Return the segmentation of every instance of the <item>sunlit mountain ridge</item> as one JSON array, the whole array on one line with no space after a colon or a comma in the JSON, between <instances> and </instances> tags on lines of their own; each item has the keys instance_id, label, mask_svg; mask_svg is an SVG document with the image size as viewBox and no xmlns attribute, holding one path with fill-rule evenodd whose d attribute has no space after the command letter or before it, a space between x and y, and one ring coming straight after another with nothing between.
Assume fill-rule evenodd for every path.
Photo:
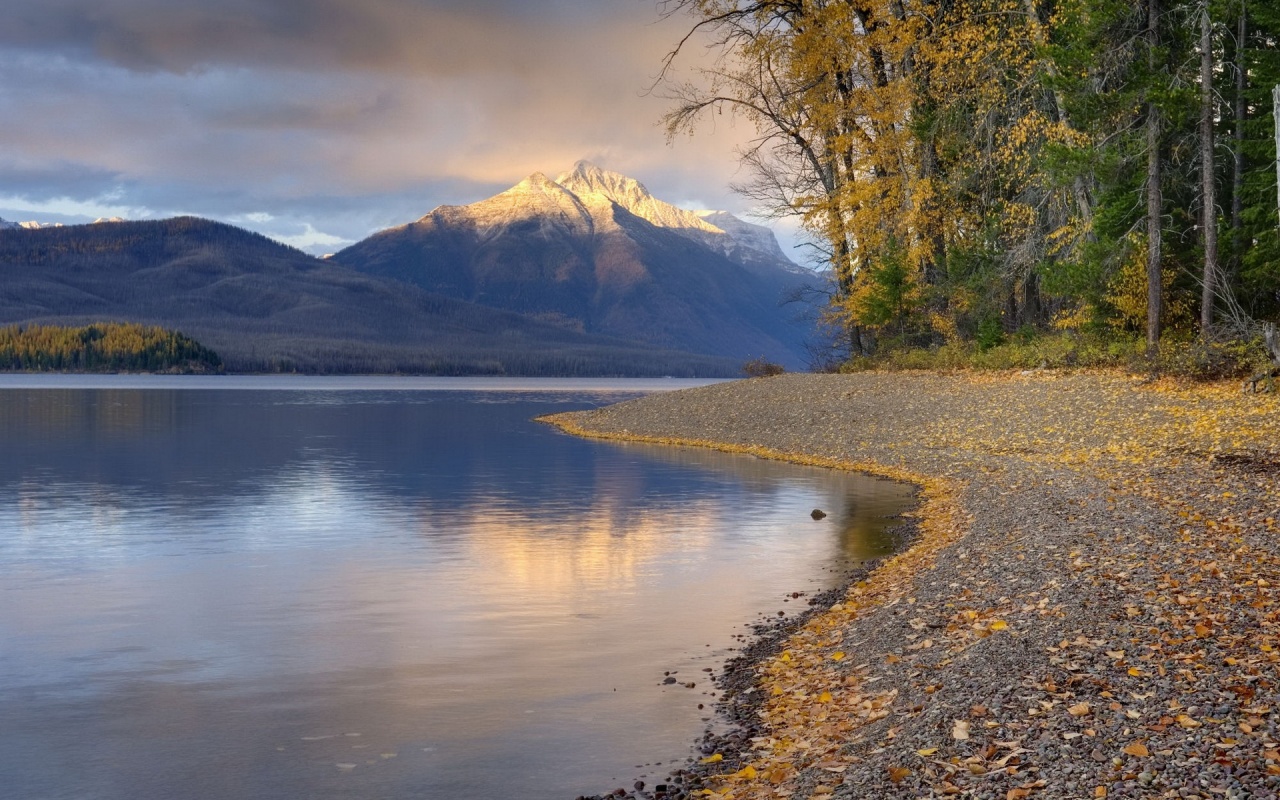
<instances>
[{"instance_id":1,"label":"sunlit mountain ridge","mask_svg":"<svg viewBox=\"0 0 1280 800\"><path fill-rule=\"evenodd\" d=\"M414 222L380 232L334 255L332 260L367 274L393 278L457 299L514 312L580 332L609 335L651 346L744 360L761 356L795 368L806 366L808 326L798 321L801 310L787 302L815 277L783 256L771 231L722 212L693 212L656 198L637 180L582 161L554 180L539 171L493 197L464 206L441 205Z\"/></svg>"}]
</instances>

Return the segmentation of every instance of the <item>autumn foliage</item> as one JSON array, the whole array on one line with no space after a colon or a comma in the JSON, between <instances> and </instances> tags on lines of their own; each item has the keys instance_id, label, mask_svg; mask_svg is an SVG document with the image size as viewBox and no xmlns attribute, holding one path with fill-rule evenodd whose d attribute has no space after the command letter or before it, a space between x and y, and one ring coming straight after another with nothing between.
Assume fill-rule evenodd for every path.
<instances>
[{"instance_id":1,"label":"autumn foliage","mask_svg":"<svg viewBox=\"0 0 1280 800\"><path fill-rule=\"evenodd\" d=\"M157 327L134 324L101 323L82 327L42 326L12 326L0 329L0 370L25 371L73 371L96 372L134 371L218 372L223 367L217 354L182 334Z\"/></svg>"},{"instance_id":2,"label":"autumn foliage","mask_svg":"<svg viewBox=\"0 0 1280 800\"><path fill-rule=\"evenodd\" d=\"M1259 322L1280 315L1280 229L1277 224L1270 90L1280 79L1280 12L1259 0L1220 4L1198 0L1127 2L1103 0L677 0L667 5L695 19L691 41L705 34L724 57L696 80L672 85L675 107L667 119L672 134L691 129L707 114L729 111L754 123L758 136L741 155L754 176L741 190L778 214L798 217L829 260L834 282L830 313L842 322L852 354L862 355L887 342L925 348L974 339L983 320L996 319L1007 334L1021 329L1160 334L1208 342L1256 336ZM678 47L668 63L668 77L676 75Z\"/></svg>"}]
</instances>

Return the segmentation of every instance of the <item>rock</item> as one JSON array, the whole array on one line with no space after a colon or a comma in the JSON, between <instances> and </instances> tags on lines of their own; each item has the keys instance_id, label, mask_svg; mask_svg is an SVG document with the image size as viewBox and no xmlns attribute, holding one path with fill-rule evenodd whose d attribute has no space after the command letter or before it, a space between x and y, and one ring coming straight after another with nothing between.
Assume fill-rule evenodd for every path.
<instances>
[{"instance_id":1,"label":"rock","mask_svg":"<svg viewBox=\"0 0 1280 800\"><path fill-rule=\"evenodd\" d=\"M828 516L825 512L820 509L816 508L812 510L810 515L812 519L816 520L820 520Z\"/></svg>"}]
</instances>

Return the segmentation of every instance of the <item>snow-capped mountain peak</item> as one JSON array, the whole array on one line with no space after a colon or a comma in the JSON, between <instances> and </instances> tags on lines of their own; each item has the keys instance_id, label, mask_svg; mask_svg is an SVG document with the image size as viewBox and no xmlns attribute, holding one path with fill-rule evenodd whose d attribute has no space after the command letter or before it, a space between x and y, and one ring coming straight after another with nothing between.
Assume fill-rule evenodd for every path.
<instances>
[{"instance_id":1,"label":"snow-capped mountain peak","mask_svg":"<svg viewBox=\"0 0 1280 800\"><path fill-rule=\"evenodd\" d=\"M724 234L721 230L691 212L655 198L642 183L624 175L603 169L587 161L579 161L571 171L561 174L555 182L580 197L593 194L603 196L630 213L659 227L703 234ZM699 241L706 240L700 236Z\"/></svg>"},{"instance_id":2,"label":"snow-capped mountain peak","mask_svg":"<svg viewBox=\"0 0 1280 800\"><path fill-rule=\"evenodd\" d=\"M433 220L466 220L487 238L500 235L509 225L533 219L539 220L539 227L599 235L617 229L619 222L613 209L620 208L630 215L702 245L752 269L781 269L807 275L807 271L786 257L769 227L748 223L724 211L690 211L658 199L638 180L582 160L552 181L545 173L535 172L507 190L485 200L465 206L439 206L418 221L425 224Z\"/></svg>"},{"instance_id":3,"label":"snow-capped mountain peak","mask_svg":"<svg viewBox=\"0 0 1280 800\"><path fill-rule=\"evenodd\" d=\"M728 238L725 249L725 254L735 257L742 258L748 255L745 251L761 255L787 265L793 263L782 250L772 230L768 227L747 222L728 212L712 210L700 210L695 213L705 221L724 231ZM802 267L796 266L797 270L804 271Z\"/></svg>"}]
</instances>

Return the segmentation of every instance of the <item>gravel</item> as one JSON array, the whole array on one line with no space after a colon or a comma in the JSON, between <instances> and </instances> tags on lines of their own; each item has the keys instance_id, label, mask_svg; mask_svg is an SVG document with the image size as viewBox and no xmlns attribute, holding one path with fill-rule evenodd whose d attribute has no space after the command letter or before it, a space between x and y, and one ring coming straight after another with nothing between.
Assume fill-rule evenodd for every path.
<instances>
[{"instance_id":1,"label":"gravel","mask_svg":"<svg viewBox=\"0 0 1280 800\"><path fill-rule=\"evenodd\" d=\"M799 658L803 680L847 679L850 693L876 692L886 711L861 716L818 705L803 692L728 710L738 729L726 739L702 744L724 760L686 768L661 788L689 797L705 786L740 797L845 798L955 796L982 798L1057 797L1280 797L1277 685L1280 559L1276 398L1242 396L1235 390L1144 383L1121 375L1036 372L1001 376L920 374L785 375L662 394L553 420L580 434L712 446L804 461L841 464L922 483L926 496L918 544L859 583L845 610L818 613L810 635L786 628L725 673L763 689L780 674L776 656L782 646L802 655L841 641L851 656L837 664ZM654 797L657 786L632 792L635 797Z\"/></svg>"}]
</instances>

